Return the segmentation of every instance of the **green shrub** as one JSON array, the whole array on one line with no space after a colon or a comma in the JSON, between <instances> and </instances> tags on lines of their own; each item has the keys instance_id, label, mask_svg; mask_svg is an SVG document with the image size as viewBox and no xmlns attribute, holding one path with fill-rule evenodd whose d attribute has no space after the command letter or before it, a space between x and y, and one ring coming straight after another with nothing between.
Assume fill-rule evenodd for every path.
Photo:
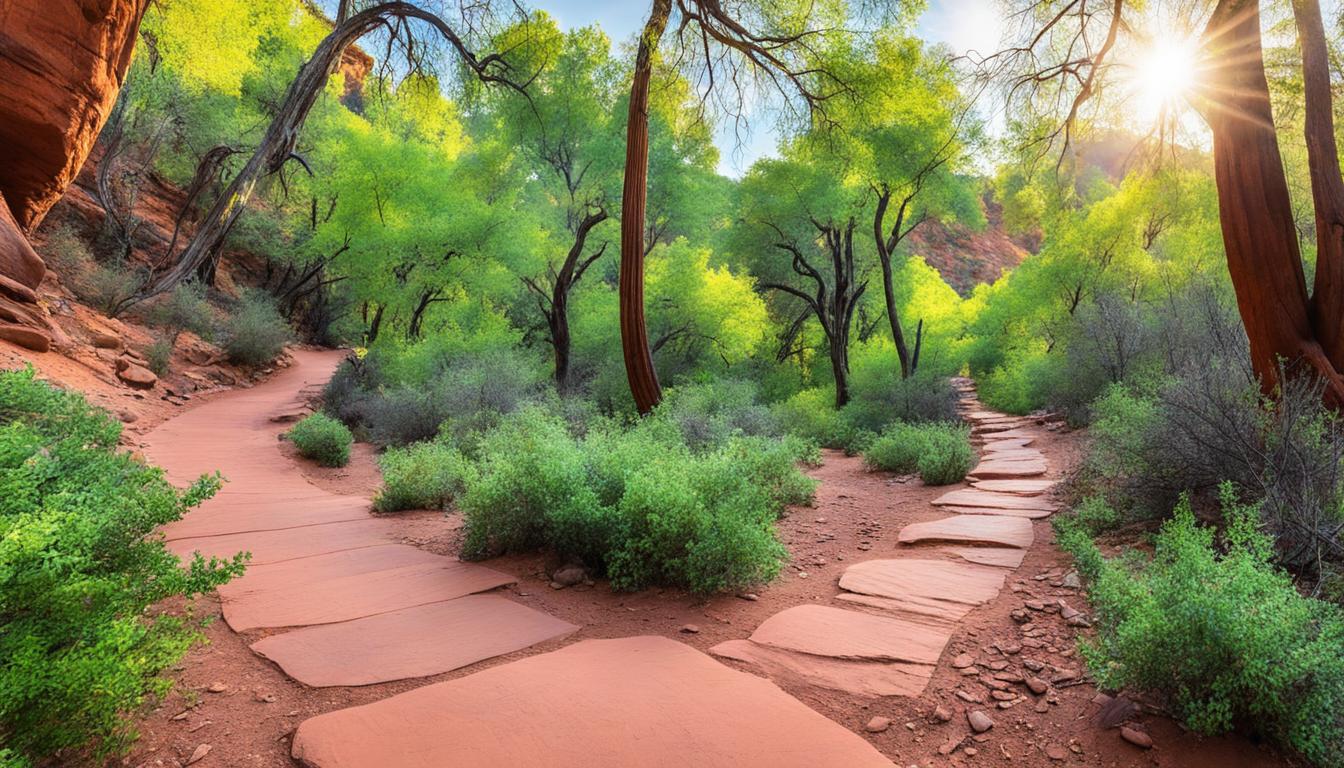
<instances>
[{"instance_id":1,"label":"green shrub","mask_svg":"<svg viewBox=\"0 0 1344 768\"><path fill-rule=\"evenodd\" d=\"M917 470L926 485L945 485L960 482L975 465L976 455L969 441L969 429L955 425L929 425L922 428L925 434L925 445L924 452L917 461Z\"/></svg>"},{"instance_id":2,"label":"green shrub","mask_svg":"<svg viewBox=\"0 0 1344 768\"><path fill-rule=\"evenodd\" d=\"M872 440L863 454L866 463L870 468L902 474L918 473L927 485L943 485L959 482L974 467L975 455L969 441L969 430L960 424L908 424L899 422L888 427L883 433Z\"/></svg>"},{"instance_id":3,"label":"green shrub","mask_svg":"<svg viewBox=\"0 0 1344 768\"><path fill-rule=\"evenodd\" d=\"M400 448L389 448L379 459L383 477L383 487L374 501L375 509L380 512L392 512L409 509L445 509L456 499L460 498L475 470L474 465L457 449L440 442L423 442Z\"/></svg>"},{"instance_id":4,"label":"green shrub","mask_svg":"<svg viewBox=\"0 0 1344 768\"><path fill-rule=\"evenodd\" d=\"M293 340L293 332L270 298L259 291L246 294L226 323L224 348L230 360L238 364L257 367L271 363L283 352L284 346Z\"/></svg>"},{"instance_id":5,"label":"green shrub","mask_svg":"<svg viewBox=\"0 0 1344 768\"><path fill-rule=\"evenodd\" d=\"M681 431L686 444L696 450L722 446L731 438L737 436L774 436L780 433L779 426L768 408L758 402L756 386L749 381L716 380L710 382L683 384L671 389L657 409L658 416L675 422Z\"/></svg>"},{"instance_id":6,"label":"green shrub","mask_svg":"<svg viewBox=\"0 0 1344 768\"><path fill-rule=\"evenodd\" d=\"M302 455L326 467L342 467L348 464L353 437L349 429L342 423L322 413L313 413L297 423L287 434Z\"/></svg>"},{"instance_id":7,"label":"green shrub","mask_svg":"<svg viewBox=\"0 0 1344 768\"><path fill-rule=\"evenodd\" d=\"M1129 688L1161 696L1169 710L1193 730L1213 734L1247 727L1321 765L1344 765L1344 616L1339 607L1299 595L1290 577L1271 564L1272 540L1257 530L1259 510L1235 504L1230 484L1222 488L1225 529L1220 543L1211 528L1198 525L1186 497L1155 538L1152 558L1135 555L1106 561L1077 525L1060 541L1080 559L1080 572L1087 576L1098 630L1096 640L1083 642L1082 651L1100 686L1112 690Z\"/></svg>"},{"instance_id":8,"label":"green shrub","mask_svg":"<svg viewBox=\"0 0 1344 768\"><path fill-rule=\"evenodd\" d=\"M150 370L161 377L169 371L173 349L173 342L167 338L157 338L146 351L146 359Z\"/></svg>"},{"instance_id":9,"label":"green shrub","mask_svg":"<svg viewBox=\"0 0 1344 768\"><path fill-rule=\"evenodd\" d=\"M147 610L165 598L208 592L242 571L242 555L228 562L196 558L184 569L154 532L213 494L219 478L202 478L184 492L171 487L159 469L146 466L117 450L121 424L79 397L36 381L30 370L0 372L0 733L11 756L40 763L58 752L86 748L97 758L124 751L136 736L128 716L171 685L160 673L177 662L201 635L190 619Z\"/></svg>"},{"instance_id":10,"label":"green shrub","mask_svg":"<svg viewBox=\"0 0 1344 768\"><path fill-rule=\"evenodd\" d=\"M163 329L171 340L175 340L182 331L191 331L201 338L209 340L213 337L214 330L212 309L206 298L204 287L197 283L184 283L179 285L170 292L155 300L148 310L146 318L150 324Z\"/></svg>"}]
</instances>

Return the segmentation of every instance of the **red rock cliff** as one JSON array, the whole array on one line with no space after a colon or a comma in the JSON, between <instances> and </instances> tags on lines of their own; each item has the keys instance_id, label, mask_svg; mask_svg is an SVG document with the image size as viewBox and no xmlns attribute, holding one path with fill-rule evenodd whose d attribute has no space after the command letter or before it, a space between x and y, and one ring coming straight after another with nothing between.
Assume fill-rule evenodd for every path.
<instances>
[{"instance_id":1,"label":"red rock cliff","mask_svg":"<svg viewBox=\"0 0 1344 768\"><path fill-rule=\"evenodd\" d=\"M110 113L130 63L136 35L149 0L0 0L0 202L7 209L0 213L0 337L44 352L53 335L59 336L32 294L45 274L44 264L25 240L77 175Z\"/></svg>"}]
</instances>

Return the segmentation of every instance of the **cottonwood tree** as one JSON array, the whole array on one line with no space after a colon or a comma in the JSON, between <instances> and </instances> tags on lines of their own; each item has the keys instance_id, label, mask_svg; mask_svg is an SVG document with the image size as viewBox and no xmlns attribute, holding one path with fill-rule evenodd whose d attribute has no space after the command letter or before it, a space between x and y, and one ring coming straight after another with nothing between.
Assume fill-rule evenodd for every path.
<instances>
[{"instance_id":1,"label":"cottonwood tree","mask_svg":"<svg viewBox=\"0 0 1344 768\"><path fill-rule=\"evenodd\" d=\"M747 89L779 93L802 114L822 112L827 101L846 86L822 65L821 46L829 32L846 28L883 23L912 6L892 0L817 4L802 0L653 0L650 13L638 39L628 106L625 166L621 219L620 318L623 357L632 394L639 412L648 413L662 398L652 356L644 314L644 253L648 184L650 83L665 34L672 29L671 43L664 59L685 71L706 105L740 118Z\"/></svg>"},{"instance_id":2,"label":"cottonwood tree","mask_svg":"<svg viewBox=\"0 0 1344 768\"><path fill-rule=\"evenodd\" d=\"M1188 99L1210 129L1224 248L1255 371L1266 394L1277 391L1281 367L1291 375L1311 375L1323 381L1325 400L1335 408L1344 407L1344 188L1335 136L1330 61L1318 0L1295 0L1292 4L1301 58L1304 129L1315 219L1316 265L1313 289L1308 290L1266 74L1260 8L1257 0L1221 0L1197 7L1187 21L1193 29L1205 17L1198 43L1198 66ZM1067 145L1099 95L1120 75L1119 52L1141 47L1142 7L1125 0L1092 5L1078 0L1041 0L1019 10L1022 32L1014 44L980 62L984 75L1004 83L1018 105L1048 109L1056 119L1038 138L1043 148Z\"/></svg>"},{"instance_id":3,"label":"cottonwood tree","mask_svg":"<svg viewBox=\"0 0 1344 768\"><path fill-rule=\"evenodd\" d=\"M748 256L760 287L791 299L784 314L800 318L793 325L797 329L805 318L815 319L825 338L834 383L836 408L848 403L849 350L855 314L867 289L871 255L864 250L862 233L856 250L855 235L863 205L823 163L816 163L797 146L786 147L784 159L758 161L741 182L739 207L743 218L732 234L735 250Z\"/></svg>"},{"instance_id":4,"label":"cottonwood tree","mask_svg":"<svg viewBox=\"0 0 1344 768\"><path fill-rule=\"evenodd\" d=\"M382 29L386 46L384 64L400 51L416 72L428 65L423 56L437 49L428 40L443 40L468 74L484 82L521 89L527 75L513 72L498 54L476 55L470 41L481 36L481 27L494 16L491 2L461 2L456 24L450 24L441 10L431 10L427 3L385 2L362 5L355 0L342 0L332 31L322 40L294 78L261 141L199 222L190 240L171 265L153 276L137 297L140 301L161 294L199 272L217 253L262 182L280 176L291 162L306 163L294 151L305 122L346 49L365 36Z\"/></svg>"}]
</instances>

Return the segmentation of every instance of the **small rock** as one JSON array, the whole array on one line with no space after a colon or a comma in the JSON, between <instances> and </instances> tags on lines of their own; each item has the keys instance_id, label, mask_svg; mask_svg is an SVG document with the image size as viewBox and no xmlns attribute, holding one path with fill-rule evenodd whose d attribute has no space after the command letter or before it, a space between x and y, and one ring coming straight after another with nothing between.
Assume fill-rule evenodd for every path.
<instances>
[{"instance_id":1,"label":"small rock","mask_svg":"<svg viewBox=\"0 0 1344 768\"><path fill-rule=\"evenodd\" d=\"M1067 750L1062 746L1058 744L1050 744L1045 748L1045 752L1048 758L1053 761L1062 761L1066 759L1068 755Z\"/></svg>"},{"instance_id":2,"label":"small rock","mask_svg":"<svg viewBox=\"0 0 1344 768\"><path fill-rule=\"evenodd\" d=\"M1086 616L1080 614L1068 619L1067 620L1067 624L1072 627L1087 628L1092 626Z\"/></svg>"},{"instance_id":3,"label":"small rock","mask_svg":"<svg viewBox=\"0 0 1344 768\"><path fill-rule=\"evenodd\" d=\"M1040 695L1045 694L1049 687L1047 683L1039 678L1033 676L1025 679L1025 683L1028 688L1033 694Z\"/></svg>"},{"instance_id":4,"label":"small rock","mask_svg":"<svg viewBox=\"0 0 1344 768\"><path fill-rule=\"evenodd\" d=\"M961 744L963 740L955 738L944 743L939 747L938 751L940 755L945 756L949 755L957 749Z\"/></svg>"},{"instance_id":5,"label":"small rock","mask_svg":"<svg viewBox=\"0 0 1344 768\"><path fill-rule=\"evenodd\" d=\"M195 763L204 758L211 750L211 745L207 743L203 743L196 747L196 748L186 762L186 765L190 765Z\"/></svg>"},{"instance_id":6,"label":"small rock","mask_svg":"<svg viewBox=\"0 0 1344 768\"><path fill-rule=\"evenodd\" d=\"M255 701L266 703L274 703L277 699L276 695L272 693L259 691L255 691L254 694Z\"/></svg>"},{"instance_id":7,"label":"small rock","mask_svg":"<svg viewBox=\"0 0 1344 768\"><path fill-rule=\"evenodd\" d=\"M969 654L964 653L955 657L952 661L953 668L958 669L965 669L974 665L974 658Z\"/></svg>"},{"instance_id":8,"label":"small rock","mask_svg":"<svg viewBox=\"0 0 1344 768\"><path fill-rule=\"evenodd\" d=\"M229 687L228 685L220 681L215 681L208 686L206 690L211 693L221 693L227 691Z\"/></svg>"},{"instance_id":9,"label":"small rock","mask_svg":"<svg viewBox=\"0 0 1344 768\"><path fill-rule=\"evenodd\" d=\"M1044 699L1040 699L1035 705L1034 710L1037 713L1045 713L1049 711L1049 705Z\"/></svg>"},{"instance_id":10,"label":"small rock","mask_svg":"<svg viewBox=\"0 0 1344 768\"><path fill-rule=\"evenodd\" d=\"M878 733L883 732L889 729L891 722L889 718L879 716L875 716L869 720L865 726L865 730L870 733Z\"/></svg>"},{"instance_id":11,"label":"small rock","mask_svg":"<svg viewBox=\"0 0 1344 768\"><path fill-rule=\"evenodd\" d=\"M755 602L759 600L759 596L754 593L743 593L736 596L740 599L751 602Z\"/></svg>"},{"instance_id":12,"label":"small rock","mask_svg":"<svg viewBox=\"0 0 1344 768\"><path fill-rule=\"evenodd\" d=\"M983 695L969 692L961 690L957 690L955 695L962 700L968 703L984 703Z\"/></svg>"},{"instance_id":13,"label":"small rock","mask_svg":"<svg viewBox=\"0 0 1344 768\"><path fill-rule=\"evenodd\" d=\"M1065 575L1061 582L1061 585L1066 588L1075 589L1080 589L1082 585L1079 575L1076 571L1071 571Z\"/></svg>"},{"instance_id":14,"label":"small rock","mask_svg":"<svg viewBox=\"0 0 1344 768\"><path fill-rule=\"evenodd\" d=\"M565 589L566 585L556 581L551 581L548 585L553 589L558 590Z\"/></svg>"},{"instance_id":15,"label":"small rock","mask_svg":"<svg viewBox=\"0 0 1344 768\"><path fill-rule=\"evenodd\" d=\"M949 722L952 718L952 713L945 707L941 705L938 705L933 712L930 719L936 723L944 723Z\"/></svg>"},{"instance_id":16,"label":"small rock","mask_svg":"<svg viewBox=\"0 0 1344 768\"><path fill-rule=\"evenodd\" d=\"M158 377L150 370L134 363L127 362L127 364L117 372L118 378L132 388L143 389L152 389L158 381Z\"/></svg>"},{"instance_id":17,"label":"small rock","mask_svg":"<svg viewBox=\"0 0 1344 768\"><path fill-rule=\"evenodd\" d=\"M551 580L564 586L574 586L582 583L589 577L585 569L581 566L571 564L558 569L551 574Z\"/></svg>"},{"instance_id":18,"label":"small rock","mask_svg":"<svg viewBox=\"0 0 1344 768\"><path fill-rule=\"evenodd\" d=\"M993 728L995 724L993 720L982 710L973 710L967 714L967 719L970 726L975 733L983 733Z\"/></svg>"},{"instance_id":19,"label":"small rock","mask_svg":"<svg viewBox=\"0 0 1344 768\"><path fill-rule=\"evenodd\" d=\"M1008 642L1000 641L994 645L1005 655L1014 655L1018 653L1022 650L1022 644L1015 642Z\"/></svg>"},{"instance_id":20,"label":"small rock","mask_svg":"<svg viewBox=\"0 0 1344 768\"><path fill-rule=\"evenodd\" d=\"M1144 732L1128 726L1121 727L1120 734L1123 739L1128 742L1143 749L1149 749L1153 747L1153 742L1150 736Z\"/></svg>"},{"instance_id":21,"label":"small rock","mask_svg":"<svg viewBox=\"0 0 1344 768\"><path fill-rule=\"evenodd\" d=\"M978 749L973 747L967 747L963 752L969 757L973 757L978 753Z\"/></svg>"},{"instance_id":22,"label":"small rock","mask_svg":"<svg viewBox=\"0 0 1344 768\"><path fill-rule=\"evenodd\" d=\"M1108 698L1101 702L1101 708L1095 718L1098 725L1103 728L1114 728L1128 720L1138 712L1137 706L1130 700L1123 696L1118 696L1113 698Z\"/></svg>"},{"instance_id":23,"label":"small rock","mask_svg":"<svg viewBox=\"0 0 1344 768\"><path fill-rule=\"evenodd\" d=\"M692 624L686 624L680 627L680 632L684 633L693 634L697 634L701 631L698 625Z\"/></svg>"},{"instance_id":24,"label":"small rock","mask_svg":"<svg viewBox=\"0 0 1344 768\"><path fill-rule=\"evenodd\" d=\"M809 578L809 574L805 571L802 571L797 574L799 579L805 579Z\"/></svg>"},{"instance_id":25,"label":"small rock","mask_svg":"<svg viewBox=\"0 0 1344 768\"><path fill-rule=\"evenodd\" d=\"M117 336L113 334L99 331L93 331L89 337L94 347L100 349L120 349L122 345L121 339Z\"/></svg>"}]
</instances>

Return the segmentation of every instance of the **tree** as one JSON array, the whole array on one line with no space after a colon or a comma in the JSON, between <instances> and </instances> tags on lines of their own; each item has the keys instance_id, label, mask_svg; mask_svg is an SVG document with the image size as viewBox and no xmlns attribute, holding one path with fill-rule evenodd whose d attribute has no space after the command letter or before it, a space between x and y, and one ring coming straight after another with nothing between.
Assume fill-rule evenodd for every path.
<instances>
[{"instance_id":1,"label":"tree","mask_svg":"<svg viewBox=\"0 0 1344 768\"><path fill-rule=\"evenodd\" d=\"M753 273L759 277L759 287L791 298L795 304L781 314L798 317L795 328L808 316L817 321L825 337L835 388L836 408L848 403L849 348L854 316L868 285L862 251L856 255L854 236L862 209L859 199L822 164L814 162L798 147L788 147L783 160L758 161L741 183L739 207L744 217L733 238L739 252L752 254Z\"/></svg>"},{"instance_id":2,"label":"tree","mask_svg":"<svg viewBox=\"0 0 1344 768\"><path fill-rule=\"evenodd\" d=\"M248 204L261 181L280 175L292 160L304 165L307 161L295 154L295 147L306 120L347 46L378 29L389 30L388 50L401 43L408 51L416 51L412 21L427 25L453 49L464 67L480 81L521 88L499 54L478 56L469 49L465 38L438 14L407 2L382 2L354 13L345 0L331 32L322 40L291 83L282 102L259 145L204 216L180 256L169 268L152 278L137 298L143 300L159 295L200 271L212 259L217 258L219 249Z\"/></svg>"},{"instance_id":3,"label":"tree","mask_svg":"<svg viewBox=\"0 0 1344 768\"><path fill-rule=\"evenodd\" d=\"M639 411L647 414L661 400L661 390L653 363L644 315L644 258L649 158L649 87L659 46L669 25L676 31L676 50L669 56L700 89L702 101L717 99L720 106L740 120L746 84L753 82L801 102L804 112L824 111L825 102L846 86L819 63L818 47L830 34L864 18L884 21L907 5L889 0L875 0L850 6L845 3L819 5L791 0L751 0L726 7L718 0L653 0L650 14L638 40L628 108L625 168L621 218L620 311L623 355L631 391ZM718 84L728 84L726 93Z\"/></svg>"},{"instance_id":4,"label":"tree","mask_svg":"<svg viewBox=\"0 0 1344 768\"><path fill-rule=\"evenodd\" d=\"M616 193L618 173L616 87L619 70L610 57L610 42L598 28L582 28L563 35L550 19L540 15L506 32L498 44L515 70L537 72L526 86L527 98L504 92L494 102L490 124L518 147L529 176L536 179L531 196L550 227L564 233L567 247L561 254L547 253L543 268L520 276L546 323L546 340L553 350L555 387L561 392L569 391L572 338L570 328L570 295L593 264L607 249L604 231Z\"/></svg>"},{"instance_id":5,"label":"tree","mask_svg":"<svg viewBox=\"0 0 1344 768\"><path fill-rule=\"evenodd\" d=\"M1252 364L1264 391L1272 395L1279 386L1279 371L1322 379L1326 401L1335 408L1344 407L1344 191L1333 127L1333 109L1327 44L1317 0L1294 0L1293 11L1301 49L1306 142L1316 220L1317 258L1314 290L1308 291L1265 70L1259 4L1253 0L1216 0L1200 38L1198 81L1190 100L1212 132L1215 177L1224 247L1242 321L1249 339ZM1120 0L1098 7L1065 0L1056 0L1034 4L1021 42L981 62L985 76L1001 77L1020 102L1058 106L1055 123L1037 139L1045 148L1068 143L1086 108L1113 74L1116 51L1133 38L1140 9ZM1070 55L1071 42L1094 41L1083 55Z\"/></svg>"}]
</instances>

